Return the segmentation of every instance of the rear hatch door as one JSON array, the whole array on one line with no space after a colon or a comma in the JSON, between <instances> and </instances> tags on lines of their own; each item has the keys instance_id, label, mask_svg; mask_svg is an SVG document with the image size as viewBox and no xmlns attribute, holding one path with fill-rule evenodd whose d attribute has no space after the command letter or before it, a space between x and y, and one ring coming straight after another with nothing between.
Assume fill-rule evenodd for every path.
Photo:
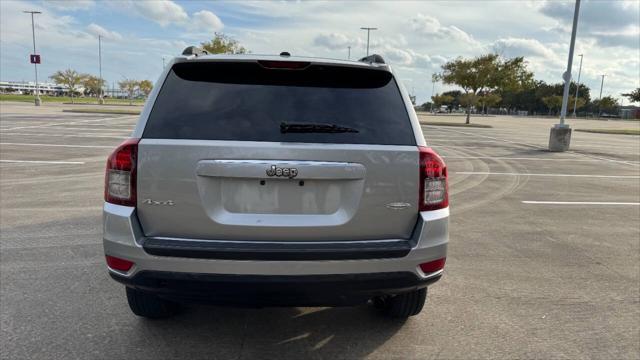
<instances>
[{"instance_id":1,"label":"rear hatch door","mask_svg":"<svg viewBox=\"0 0 640 360\"><path fill-rule=\"evenodd\" d=\"M145 234L150 237L163 237L219 240L326 241L377 239L406 239L410 237L417 219L418 177L418 151L407 111L393 76L386 70L352 67L305 64L296 69L272 68L256 62L187 62L174 65L160 91L146 125L138 151L138 215Z\"/></svg>"}]
</instances>

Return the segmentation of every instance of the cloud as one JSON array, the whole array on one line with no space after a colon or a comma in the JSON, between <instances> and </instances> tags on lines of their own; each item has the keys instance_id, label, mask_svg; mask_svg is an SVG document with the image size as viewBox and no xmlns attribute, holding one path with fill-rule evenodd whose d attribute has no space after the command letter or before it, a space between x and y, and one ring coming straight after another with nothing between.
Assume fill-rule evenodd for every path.
<instances>
[{"instance_id":1,"label":"cloud","mask_svg":"<svg viewBox=\"0 0 640 360\"><path fill-rule=\"evenodd\" d=\"M586 37L594 38L599 45L609 47L618 46L637 49L640 44L640 26L640 1L585 1L581 4L578 27L578 39ZM570 31L573 19L574 9L574 3L547 1L538 9L542 14L558 21L559 25L550 29L553 31L561 30Z\"/></svg>"},{"instance_id":2,"label":"cloud","mask_svg":"<svg viewBox=\"0 0 640 360\"><path fill-rule=\"evenodd\" d=\"M57 10L64 11L68 11L87 10L94 6L95 2L92 0L65 0L63 1L49 1L45 2L46 6Z\"/></svg>"},{"instance_id":3,"label":"cloud","mask_svg":"<svg viewBox=\"0 0 640 360\"><path fill-rule=\"evenodd\" d=\"M400 65L412 65L414 62L414 57L409 51L392 47L391 46L387 46L381 50L382 55L386 61L393 65L393 64Z\"/></svg>"},{"instance_id":4,"label":"cloud","mask_svg":"<svg viewBox=\"0 0 640 360\"><path fill-rule=\"evenodd\" d=\"M317 36L313 40L313 44L317 46L324 47L328 49L334 50L339 49L345 49L349 46L354 47L362 45L363 41L358 38L351 38L341 33L330 33L326 34L321 34Z\"/></svg>"},{"instance_id":5,"label":"cloud","mask_svg":"<svg viewBox=\"0 0 640 360\"><path fill-rule=\"evenodd\" d=\"M555 54L546 46L536 39L518 38L509 37L500 39L492 43L492 47L499 53L505 56L510 57L524 56L529 58L529 56L550 59L554 58Z\"/></svg>"},{"instance_id":6,"label":"cloud","mask_svg":"<svg viewBox=\"0 0 640 360\"><path fill-rule=\"evenodd\" d=\"M106 39L113 40L121 40L122 36L118 33L114 31L110 31L94 23L89 24L86 29L88 33L89 33L95 36L100 36Z\"/></svg>"},{"instance_id":7,"label":"cloud","mask_svg":"<svg viewBox=\"0 0 640 360\"><path fill-rule=\"evenodd\" d=\"M223 29L224 25L220 18L212 12L207 10L203 10L197 12L192 15L192 21L195 27L200 30L207 30L212 33L219 31Z\"/></svg>"},{"instance_id":8,"label":"cloud","mask_svg":"<svg viewBox=\"0 0 640 360\"><path fill-rule=\"evenodd\" d=\"M122 8L126 11L154 22L165 28L171 26L176 26L191 32L183 35L190 37L194 35L211 34L219 31L224 28L224 24L220 18L214 13L208 10L202 10L195 12L190 16L180 4L170 0L146 1L130 1L124 2L115 2L110 4L113 6L123 4Z\"/></svg>"},{"instance_id":9,"label":"cloud","mask_svg":"<svg viewBox=\"0 0 640 360\"><path fill-rule=\"evenodd\" d=\"M189 17L186 11L181 6L174 2L169 0L160 0L156 1L131 1L127 3L128 7L135 11L138 15L155 22L159 24L160 26L165 27L171 24L184 24L189 21Z\"/></svg>"},{"instance_id":10,"label":"cloud","mask_svg":"<svg viewBox=\"0 0 640 360\"><path fill-rule=\"evenodd\" d=\"M460 42L466 43L472 45L479 45L479 43L470 35L456 26L443 26L437 18L431 16L418 13L415 17L410 20L411 28L416 32L431 39L436 39Z\"/></svg>"}]
</instances>

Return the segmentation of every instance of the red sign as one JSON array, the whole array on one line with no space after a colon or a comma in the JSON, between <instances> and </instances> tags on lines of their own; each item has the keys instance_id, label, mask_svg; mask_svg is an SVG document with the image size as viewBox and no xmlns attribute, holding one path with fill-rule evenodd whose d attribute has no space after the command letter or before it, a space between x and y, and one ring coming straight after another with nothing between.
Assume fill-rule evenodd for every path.
<instances>
[{"instance_id":1,"label":"red sign","mask_svg":"<svg viewBox=\"0 0 640 360\"><path fill-rule=\"evenodd\" d=\"M41 63L41 59L40 55L35 54L31 54L30 57L30 62L33 64L39 64Z\"/></svg>"}]
</instances>

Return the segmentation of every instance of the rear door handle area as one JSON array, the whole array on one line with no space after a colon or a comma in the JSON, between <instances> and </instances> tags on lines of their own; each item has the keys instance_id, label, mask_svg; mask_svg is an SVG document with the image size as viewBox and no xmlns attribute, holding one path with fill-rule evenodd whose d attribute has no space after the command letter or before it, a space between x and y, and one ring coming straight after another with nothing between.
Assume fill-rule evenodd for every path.
<instances>
[{"instance_id":1,"label":"rear door handle area","mask_svg":"<svg viewBox=\"0 0 640 360\"><path fill-rule=\"evenodd\" d=\"M196 172L198 176L210 177L233 178L254 178L263 179L267 178L282 179L294 179L339 180L351 180L364 179L366 174L366 169L362 164L343 162L301 161L279 160L202 160L197 163Z\"/></svg>"}]
</instances>

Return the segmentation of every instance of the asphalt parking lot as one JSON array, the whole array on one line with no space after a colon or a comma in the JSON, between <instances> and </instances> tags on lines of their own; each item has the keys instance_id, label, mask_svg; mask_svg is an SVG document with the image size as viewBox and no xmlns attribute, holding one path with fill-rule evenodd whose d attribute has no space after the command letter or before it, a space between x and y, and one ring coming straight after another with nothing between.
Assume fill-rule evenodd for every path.
<instances>
[{"instance_id":1,"label":"asphalt parking lot","mask_svg":"<svg viewBox=\"0 0 640 360\"><path fill-rule=\"evenodd\" d=\"M173 319L152 322L135 317L129 311L122 286L110 279L105 268L101 239L101 213L105 156L132 130L136 116L74 114L62 113L59 108L1 103L0 108L0 280L1 334L0 351L2 359L151 359L174 358L207 359L243 359L262 358L287 359L534 358L640 358L640 205L640 136L609 135L574 132L571 153L545 152L552 120L499 117L475 118L474 122L493 125L492 129L424 126L427 141L445 158L450 170L451 207L450 244L445 277L430 289L428 302L423 313L402 323L379 317L370 307L237 309L217 307L192 307ZM576 128L637 128L640 123L570 120ZM434 119L463 122L462 117Z\"/></svg>"}]
</instances>

